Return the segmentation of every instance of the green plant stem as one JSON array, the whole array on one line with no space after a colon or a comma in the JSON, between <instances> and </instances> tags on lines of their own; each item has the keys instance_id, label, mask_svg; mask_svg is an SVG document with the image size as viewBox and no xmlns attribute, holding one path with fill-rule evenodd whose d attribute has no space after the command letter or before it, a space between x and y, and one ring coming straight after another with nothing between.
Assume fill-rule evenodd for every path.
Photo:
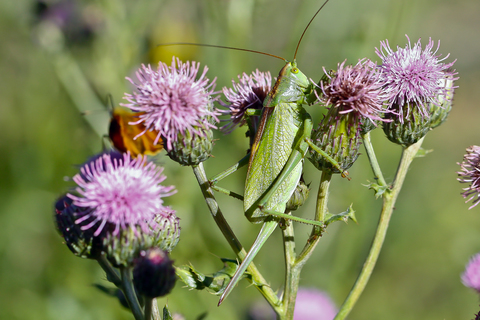
<instances>
[{"instance_id":1,"label":"green plant stem","mask_svg":"<svg viewBox=\"0 0 480 320\"><path fill-rule=\"evenodd\" d=\"M97 257L97 261L102 268L105 272L107 277L107 280L111 282L120 289L122 285L122 281L117 272L108 261L103 253L102 253L98 259Z\"/></svg>"},{"instance_id":2,"label":"green plant stem","mask_svg":"<svg viewBox=\"0 0 480 320\"><path fill-rule=\"evenodd\" d=\"M157 299L155 298L153 299L152 300L152 310L153 320L162 320L160 315L160 311L158 307Z\"/></svg>"},{"instance_id":3,"label":"green plant stem","mask_svg":"<svg viewBox=\"0 0 480 320\"><path fill-rule=\"evenodd\" d=\"M210 183L206 176L202 162L196 166L192 166L195 175L212 216L227 241L239 260L243 261L247 253L228 224L223 215L214 196ZM273 290L268 286L263 284L267 283L252 261L247 269L251 275L254 283L263 285L256 285L257 288L269 303L275 310L277 313L277 309L281 308L279 299Z\"/></svg>"},{"instance_id":4,"label":"green plant stem","mask_svg":"<svg viewBox=\"0 0 480 320\"><path fill-rule=\"evenodd\" d=\"M278 320L284 320L293 319L293 315L300 276L295 267L296 258L295 249L295 242L293 224L291 221L286 221L287 226L282 230L285 256L285 287L282 300L283 309L284 313L280 314Z\"/></svg>"},{"instance_id":5,"label":"green plant stem","mask_svg":"<svg viewBox=\"0 0 480 320\"><path fill-rule=\"evenodd\" d=\"M328 196L329 188L332 176L331 170L323 170L321 176L319 189L317 195L315 218L316 221L325 221L325 216L328 211L327 205L328 201ZM312 229L310 236L305 246L300 253L297 258L297 264L305 264L309 258L319 241L325 228L316 226L315 225Z\"/></svg>"},{"instance_id":6,"label":"green plant stem","mask_svg":"<svg viewBox=\"0 0 480 320\"><path fill-rule=\"evenodd\" d=\"M285 310L285 315L279 319L293 319L295 304L299 283L301 271L303 267L312 254L322 235L323 228L316 226L312 227L312 232L307 242L300 255L296 258L295 251L294 232L292 222L283 231L286 269L285 285L285 289L282 302ZM333 173L329 170L322 171L319 189L317 194L317 198L315 220L322 222L325 220L325 215L327 211L328 193L330 183Z\"/></svg>"},{"instance_id":7,"label":"green plant stem","mask_svg":"<svg viewBox=\"0 0 480 320\"><path fill-rule=\"evenodd\" d=\"M321 176L320 183L317 195L316 209L315 214L315 221L325 222L325 216L328 210L327 208L328 196L329 187L332 176L332 170L324 169Z\"/></svg>"},{"instance_id":8,"label":"green plant stem","mask_svg":"<svg viewBox=\"0 0 480 320\"><path fill-rule=\"evenodd\" d=\"M132 281L131 272L131 268L121 267L120 269L122 281L122 287L124 295L127 301L131 311L134 316L136 320L143 320L145 319L139 302L137 297L135 291Z\"/></svg>"},{"instance_id":9,"label":"green plant stem","mask_svg":"<svg viewBox=\"0 0 480 320\"><path fill-rule=\"evenodd\" d=\"M350 312L362 293L372 273L384 242L386 234L396 200L400 191L409 167L411 163L418 151L423 141L423 138L415 144L403 149L401 160L396 173L395 179L389 192L383 193L383 205L376 231L370 250L362 269L355 283L346 299L340 309L334 320L338 320L345 319Z\"/></svg>"},{"instance_id":10,"label":"green plant stem","mask_svg":"<svg viewBox=\"0 0 480 320\"><path fill-rule=\"evenodd\" d=\"M373 172L376 179L380 186L387 186L377 160L373 147L372 142L371 144L370 132L365 133L367 134L362 135L363 143Z\"/></svg>"},{"instance_id":11,"label":"green plant stem","mask_svg":"<svg viewBox=\"0 0 480 320\"><path fill-rule=\"evenodd\" d=\"M152 320L152 311L153 299L151 298L144 297L145 301L144 314L144 319L147 320Z\"/></svg>"}]
</instances>

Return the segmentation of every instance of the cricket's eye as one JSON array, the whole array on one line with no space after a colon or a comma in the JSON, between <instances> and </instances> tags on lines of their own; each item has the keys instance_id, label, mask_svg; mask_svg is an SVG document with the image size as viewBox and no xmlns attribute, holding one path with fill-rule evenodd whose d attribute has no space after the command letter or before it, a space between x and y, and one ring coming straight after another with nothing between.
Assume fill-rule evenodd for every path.
<instances>
[{"instance_id":1,"label":"cricket's eye","mask_svg":"<svg viewBox=\"0 0 480 320\"><path fill-rule=\"evenodd\" d=\"M299 69L295 67L294 68L293 67L291 71L293 72L291 73L297 74L299 71Z\"/></svg>"}]
</instances>

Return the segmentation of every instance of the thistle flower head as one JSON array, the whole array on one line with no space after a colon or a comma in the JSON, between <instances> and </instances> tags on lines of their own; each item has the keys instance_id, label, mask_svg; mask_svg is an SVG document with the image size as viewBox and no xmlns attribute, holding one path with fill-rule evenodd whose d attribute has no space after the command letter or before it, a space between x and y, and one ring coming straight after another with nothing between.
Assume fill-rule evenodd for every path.
<instances>
[{"instance_id":1,"label":"thistle flower head","mask_svg":"<svg viewBox=\"0 0 480 320\"><path fill-rule=\"evenodd\" d=\"M81 229L85 230L95 227L94 236L98 236L107 224L113 231L113 235L118 234L120 230L129 227L138 228L147 233L151 233L149 222L159 213L166 212L162 198L176 193L173 186L162 186L161 184L166 178L162 173L163 169L150 162L146 162L146 157L139 156L135 159L131 159L129 154L120 154L115 151L97 156L82 166L79 173L73 177L73 181L77 184L76 193L67 195L73 200L73 205L82 208L89 209L74 223L82 225Z\"/></svg>"},{"instance_id":2,"label":"thistle flower head","mask_svg":"<svg viewBox=\"0 0 480 320\"><path fill-rule=\"evenodd\" d=\"M260 72L258 69L250 75L244 74L238 76L238 84L232 79L232 84L233 88L224 87L222 90L227 102L218 101L220 104L229 109L221 112L231 116L230 122L220 129L226 133L230 133L236 126L241 126L246 123L245 114L247 109L263 109L263 102L271 88L272 78L270 72Z\"/></svg>"},{"instance_id":3,"label":"thistle flower head","mask_svg":"<svg viewBox=\"0 0 480 320\"><path fill-rule=\"evenodd\" d=\"M457 180L463 183L469 183L469 187L463 188L464 192L462 194L463 198L468 198L465 202L472 201L472 206L468 209L471 209L480 203L480 146L473 145L466 149L467 153L464 156L463 162L458 164L461 166L461 171L457 172L459 177ZM480 283L479 286L480 289Z\"/></svg>"},{"instance_id":4,"label":"thistle flower head","mask_svg":"<svg viewBox=\"0 0 480 320\"><path fill-rule=\"evenodd\" d=\"M480 293L480 254L477 254L471 258L469 262L466 266L465 270L461 277L462 281L464 285L473 289Z\"/></svg>"},{"instance_id":5,"label":"thistle flower head","mask_svg":"<svg viewBox=\"0 0 480 320\"><path fill-rule=\"evenodd\" d=\"M195 62L182 62L178 59L173 58L172 63L170 67L161 61L156 71L150 66L143 65L137 72L138 84L127 78L138 90L132 94L126 93L124 97L129 103L123 105L137 112L144 112L134 124L143 123L146 129L140 135L149 130L157 130L158 134L155 144L162 138L166 141L167 152L172 148L172 143L177 140L177 135L185 135L188 130L194 135L203 136L204 132L198 128L216 128L211 122L212 117L217 123L219 112L209 106L212 99L211 95L214 94L215 79L211 81L206 77L207 67L205 67L200 77L196 80L200 64Z\"/></svg>"},{"instance_id":6,"label":"thistle flower head","mask_svg":"<svg viewBox=\"0 0 480 320\"><path fill-rule=\"evenodd\" d=\"M395 108L394 112L398 113L401 122L403 122L404 113L402 110L405 105L415 106L423 117L429 118L429 103L440 106L442 104L438 100L439 95L446 96L445 80L448 78L452 80L457 80L452 77L458 73L450 69L456 60L450 63L445 63L441 62L449 57L449 54L443 58L436 54L439 48L440 42L438 42L437 50L433 51L434 43L430 38L428 43L423 51L420 40L412 46L407 35L408 45L404 48L397 47L397 51L393 51L390 47L388 40L381 42L380 49L376 48L376 53L382 60L382 65L379 67L382 71L381 76L386 93L391 97L389 101L389 108Z\"/></svg>"},{"instance_id":7,"label":"thistle flower head","mask_svg":"<svg viewBox=\"0 0 480 320\"><path fill-rule=\"evenodd\" d=\"M339 114L353 113L372 123L377 120L384 120L379 116L386 111L383 107L384 100L388 99L382 89L382 84L380 80L380 73L377 71L376 66L373 62L367 59L361 59L355 66L349 65L345 65L346 61L339 64L337 69L334 73L330 73L323 69L328 80L320 82L320 87L323 93L318 97L320 101L326 105L330 105L339 110Z\"/></svg>"}]
</instances>

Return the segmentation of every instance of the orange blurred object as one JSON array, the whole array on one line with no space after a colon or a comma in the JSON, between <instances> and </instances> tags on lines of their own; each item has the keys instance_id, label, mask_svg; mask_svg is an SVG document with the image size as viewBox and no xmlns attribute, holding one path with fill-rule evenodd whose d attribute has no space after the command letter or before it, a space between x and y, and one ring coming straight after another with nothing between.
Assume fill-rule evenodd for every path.
<instances>
[{"instance_id":1,"label":"orange blurred object","mask_svg":"<svg viewBox=\"0 0 480 320\"><path fill-rule=\"evenodd\" d=\"M126 108L116 107L113 110L109 128L109 137L113 145L118 151L125 152L129 151L132 157L136 157L140 154L145 155L154 155L160 152L163 148L163 144L161 138L156 145L153 144L158 135L158 132L154 130L149 130L145 131L145 127L142 123L136 124L129 124L138 120L138 116L142 114L142 112L133 112ZM137 137L141 132L145 132L143 134Z\"/></svg>"}]
</instances>

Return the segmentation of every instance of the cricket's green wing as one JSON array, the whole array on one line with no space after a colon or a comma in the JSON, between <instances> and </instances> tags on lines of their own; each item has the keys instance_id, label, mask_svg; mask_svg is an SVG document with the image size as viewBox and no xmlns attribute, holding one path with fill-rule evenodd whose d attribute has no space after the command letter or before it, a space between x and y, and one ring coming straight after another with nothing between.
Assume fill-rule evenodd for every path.
<instances>
[{"instance_id":1,"label":"cricket's green wing","mask_svg":"<svg viewBox=\"0 0 480 320\"><path fill-rule=\"evenodd\" d=\"M246 216L252 222L257 223L264 222L266 215L258 208L256 208L256 203L265 193L273 183L287 162L297 141L303 133L303 123L306 113L302 106L292 103L280 103L272 109L266 108L269 113L259 134L253 147L246 179L244 199L244 208ZM283 213L287 202L293 193L300 178L303 166L303 161L300 161L289 175L281 184L264 206L265 209L277 211Z\"/></svg>"}]
</instances>

